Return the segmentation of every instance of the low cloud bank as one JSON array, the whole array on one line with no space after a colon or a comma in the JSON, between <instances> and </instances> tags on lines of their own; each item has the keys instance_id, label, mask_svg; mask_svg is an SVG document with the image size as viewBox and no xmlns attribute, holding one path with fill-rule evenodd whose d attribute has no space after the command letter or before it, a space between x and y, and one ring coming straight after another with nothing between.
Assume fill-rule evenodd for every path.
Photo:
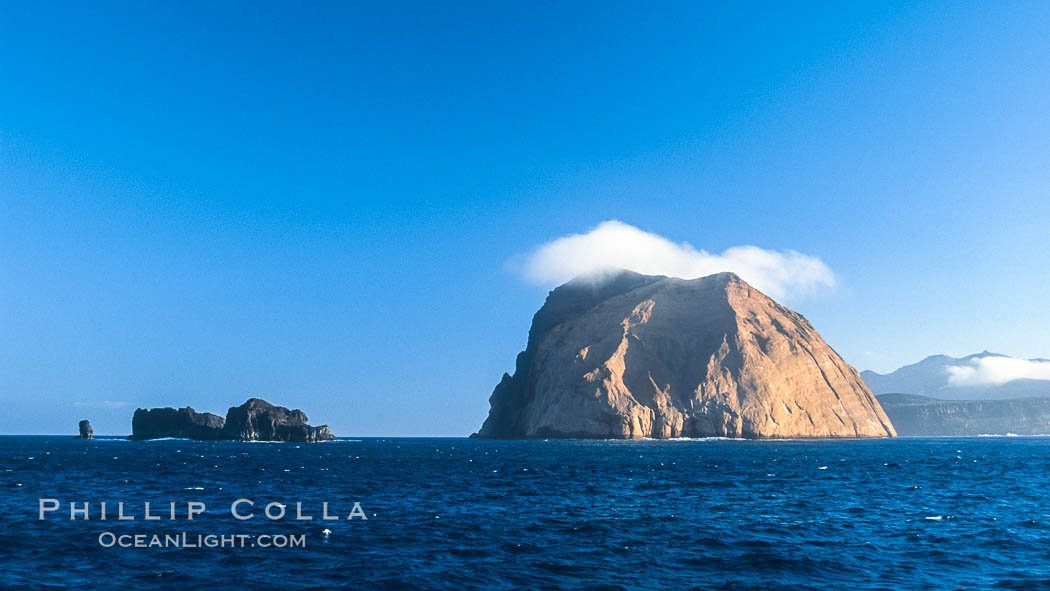
<instances>
[{"instance_id":1,"label":"low cloud bank","mask_svg":"<svg viewBox=\"0 0 1050 591\"><path fill-rule=\"evenodd\" d=\"M1005 357L985 357L971 360L967 365L948 366L947 370L949 375L948 384L954 386L973 386L998 385L1021 379L1050 380L1050 361L1030 360Z\"/></svg>"},{"instance_id":2,"label":"low cloud bank","mask_svg":"<svg viewBox=\"0 0 1050 591\"><path fill-rule=\"evenodd\" d=\"M73 402L73 407L96 408L108 408L115 409L130 406L131 402L103 400L104 401L77 401Z\"/></svg>"},{"instance_id":3,"label":"low cloud bank","mask_svg":"<svg viewBox=\"0 0 1050 591\"><path fill-rule=\"evenodd\" d=\"M639 273L691 279L721 272L734 272L746 281L773 298L805 296L821 288L835 286L835 276L819 258L792 251L772 251L753 246L734 246L719 254L696 249L688 243L675 243L663 237L615 220L603 222L587 233L565 236L541 245L527 257L523 273L528 280L541 284L560 284L580 275L616 269L628 269Z\"/></svg>"}]
</instances>

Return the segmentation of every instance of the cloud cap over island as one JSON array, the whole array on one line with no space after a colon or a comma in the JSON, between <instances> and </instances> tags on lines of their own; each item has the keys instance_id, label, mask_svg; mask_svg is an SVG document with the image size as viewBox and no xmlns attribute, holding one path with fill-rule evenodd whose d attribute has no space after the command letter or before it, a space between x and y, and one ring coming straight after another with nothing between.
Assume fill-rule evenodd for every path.
<instances>
[{"instance_id":1,"label":"cloud cap over island","mask_svg":"<svg viewBox=\"0 0 1050 591\"><path fill-rule=\"evenodd\" d=\"M1021 379L1036 380L1050 380L1050 361L1041 359L1028 360L1003 356L988 356L971 359L967 364L951 366L947 368L949 385L956 386L976 386L999 385Z\"/></svg>"},{"instance_id":2,"label":"cloud cap over island","mask_svg":"<svg viewBox=\"0 0 1050 591\"><path fill-rule=\"evenodd\" d=\"M727 271L735 273L760 290L775 298L790 298L808 295L822 288L833 287L836 281L833 273L821 259L792 250L776 251L748 245L731 247L719 254L697 249L687 242L678 243L617 220L607 220L585 233L565 236L541 245L526 257L522 271L526 279L539 284L560 284L580 275L596 273L612 269L626 269L648 275L660 275L690 279Z\"/></svg>"}]
</instances>

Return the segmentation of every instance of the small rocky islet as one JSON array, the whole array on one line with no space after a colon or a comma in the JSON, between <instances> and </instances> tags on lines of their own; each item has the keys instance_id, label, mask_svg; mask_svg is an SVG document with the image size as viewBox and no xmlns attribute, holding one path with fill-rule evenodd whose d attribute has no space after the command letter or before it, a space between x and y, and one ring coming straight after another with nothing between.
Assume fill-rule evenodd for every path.
<instances>
[{"instance_id":1,"label":"small rocky islet","mask_svg":"<svg viewBox=\"0 0 1050 591\"><path fill-rule=\"evenodd\" d=\"M285 407L272 404L259 398L251 398L241 405L229 408L225 419L212 413L198 412L189 406L177 409L168 407L147 409L143 408L136 409L132 421L132 433L129 438L133 440L146 440L166 438L175 438L210 441L279 442L309 443L336 440L328 425L309 426L307 415L301 410L291 410ZM90 424L86 419L79 422L79 438L90 439L94 437Z\"/></svg>"}]
</instances>

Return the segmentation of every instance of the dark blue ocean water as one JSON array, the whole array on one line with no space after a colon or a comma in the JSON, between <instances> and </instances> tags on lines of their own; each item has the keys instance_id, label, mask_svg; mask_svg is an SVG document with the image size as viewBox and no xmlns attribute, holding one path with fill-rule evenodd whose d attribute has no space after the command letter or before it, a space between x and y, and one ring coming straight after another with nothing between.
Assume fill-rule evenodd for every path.
<instances>
[{"instance_id":1,"label":"dark blue ocean water","mask_svg":"<svg viewBox=\"0 0 1050 591\"><path fill-rule=\"evenodd\" d=\"M44 437L0 437L0 588L169 589L790 589L1029 589L1050 586L1050 439L910 439L859 441L600 441L496 442L459 439L364 439L309 445L179 441L134 442ZM103 548L100 533L121 534L305 535L305 548ZM302 505L315 521L266 521L261 507L272 501ZM97 521L100 501L123 502L136 522ZM144 500L167 511L169 501L179 501L179 520L142 521ZM320 522L321 502L345 517L357 500L369 520ZM230 516L230 504L240 497L255 501L255 517L242 523ZM69 501L90 502L91 521L68 520ZM38 498L59 498L63 510L38 521ZM192 521L185 520L185 501L206 502L207 512Z\"/></svg>"}]
</instances>

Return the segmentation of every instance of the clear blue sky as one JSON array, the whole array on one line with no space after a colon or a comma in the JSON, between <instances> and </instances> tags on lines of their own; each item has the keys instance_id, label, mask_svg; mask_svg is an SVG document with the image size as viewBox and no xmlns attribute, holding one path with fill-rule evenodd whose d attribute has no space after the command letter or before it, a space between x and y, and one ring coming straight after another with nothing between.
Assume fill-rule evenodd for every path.
<instances>
[{"instance_id":1,"label":"clear blue sky","mask_svg":"<svg viewBox=\"0 0 1050 591\"><path fill-rule=\"evenodd\" d=\"M934 353L962 354L987 349L1024 357L1050 357L1050 34L1050 4L1037 2L760 4L646 3L153 3L4 4L0 16L0 433L71 433L85 416L103 433L128 433L134 406L188 405L218 413L254 394L304 410L342 435L467 435L486 416L491 389L512 365L548 287L525 283L506 263L544 242L613 219L714 252L742 243L818 256L835 272L838 287L789 304L808 316L833 346L859 369L887 370Z\"/></svg>"}]
</instances>

